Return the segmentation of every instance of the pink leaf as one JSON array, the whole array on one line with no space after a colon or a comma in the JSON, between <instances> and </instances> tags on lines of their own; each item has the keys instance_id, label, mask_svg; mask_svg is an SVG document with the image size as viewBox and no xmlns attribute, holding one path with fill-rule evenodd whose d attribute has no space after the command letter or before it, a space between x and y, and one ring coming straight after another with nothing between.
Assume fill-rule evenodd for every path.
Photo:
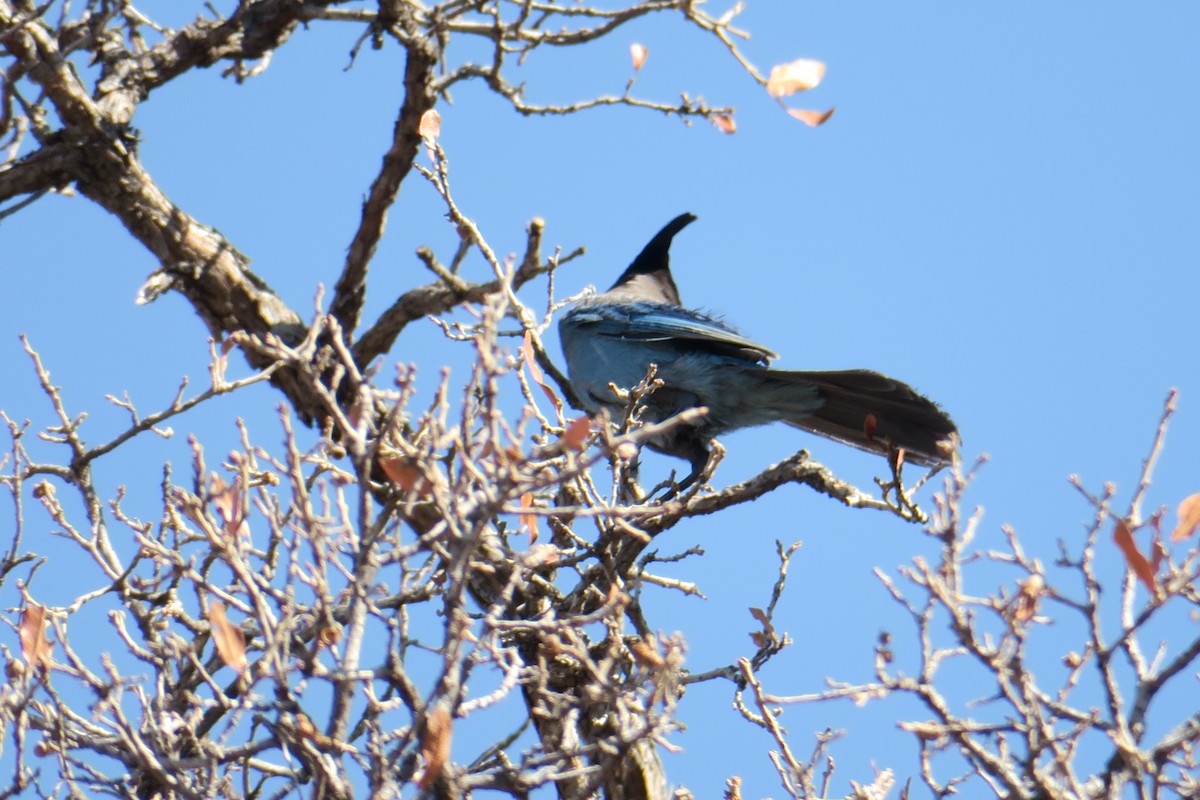
<instances>
[{"instance_id":1,"label":"pink leaf","mask_svg":"<svg viewBox=\"0 0 1200 800\"><path fill-rule=\"evenodd\" d=\"M643 45L635 43L630 46L630 50L633 66L635 70L640 70L648 56L648 49Z\"/></svg>"},{"instance_id":2,"label":"pink leaf","mask_svg":"<svg viewBox=\"0 0 1200 800\"><path fill-rule=\"evenodd\" d=\"M825 123L834 114L834 107L828 110L823 112L799 109L788 109L788 113L805 124L810 127L816 127Z\"/></svg>"},{"instance_id":3,"label":"pink leaf","mask_svg":"<svg viewBox=\"0 0 1200 800\"><path fill-rule=\"evenodd\" d=\"M778 65L772 68L767 84L767 92L777 97L787 96L816 87L822 80L826 70L826 65L819 61L808 59L800 59L791 63Z\"/></svg>"}]
</instances>

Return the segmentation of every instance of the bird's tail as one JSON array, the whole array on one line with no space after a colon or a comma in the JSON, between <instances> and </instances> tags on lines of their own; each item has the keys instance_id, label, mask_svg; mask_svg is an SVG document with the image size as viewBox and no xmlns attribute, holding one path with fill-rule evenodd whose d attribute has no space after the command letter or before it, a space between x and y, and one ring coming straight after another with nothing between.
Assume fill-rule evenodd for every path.
<instances>
[{"instance_id":1,"label":"bird's tail","mask_svg":"<svg viewBox=\"0 0 1200 800\"><path fill-rule=\"evenodd\" d=\"M948 463L958 439L957 428L949 416L933 402L903 383L873 371L859 370L813 372L764 370L762 387L766 401L776 407L781 419L791 425L867 451L886 455L891 447L905 450L905 461L925 466L940 466ZM822 403L816 405L812 397L814 388ZM788 397L797 398L789 409Z\"/></svg>"}]
</instances>

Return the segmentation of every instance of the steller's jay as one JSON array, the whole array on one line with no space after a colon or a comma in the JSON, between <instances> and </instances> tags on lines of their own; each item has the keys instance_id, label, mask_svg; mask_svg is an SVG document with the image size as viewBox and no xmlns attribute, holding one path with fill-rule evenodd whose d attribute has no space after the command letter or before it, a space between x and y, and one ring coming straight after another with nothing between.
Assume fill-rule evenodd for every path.
<instances>
[{"instance_id":1,"label":"steller's jay","mask_svg":"<svg viewBox=\"0 0 1200 800\"><path fill-rule=\"evenodd\" d=\"M644 421L662 421L688 408L707 407L708 413L692 425L676 428L646 442L655 451L689 460L692 471L679 488L693 482L707 463L710 439L725 432L780 421L861 449L885 455L893 448L903 449L906 461L928 467L947 464L958 433L955 424L938 406L903 383L871 370L785 371L767 368L776 354L708 314L683 308L669 268L669 247L674 236L697 218L688 212L669 222L649 243L607 292L583 299L560 319L559 328L571 382L591 413L607 407L618 419L625 406L608 385L629 389L642 381L653 363L662 386L645 398Z\"/></svg>"}]
</instances>

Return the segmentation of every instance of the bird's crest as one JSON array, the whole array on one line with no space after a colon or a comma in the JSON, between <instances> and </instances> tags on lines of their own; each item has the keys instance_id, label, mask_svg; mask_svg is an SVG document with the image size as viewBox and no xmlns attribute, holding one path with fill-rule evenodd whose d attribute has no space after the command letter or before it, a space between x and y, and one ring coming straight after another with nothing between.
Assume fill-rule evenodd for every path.
<instances>
[{"instance_id":1,"label":"bird's crest","mask_svg":"<svg viewBox=\"0 0 1200 800\"><path fill-rule=\"evenodd\" d=\"M655 235L610 289L608 294L628 295L634 299L677 305L681 305L680 297L669 267L669 249L674 236L698 217L690 213L684 213L674 219Z\"/></svg>"}]
</instances>

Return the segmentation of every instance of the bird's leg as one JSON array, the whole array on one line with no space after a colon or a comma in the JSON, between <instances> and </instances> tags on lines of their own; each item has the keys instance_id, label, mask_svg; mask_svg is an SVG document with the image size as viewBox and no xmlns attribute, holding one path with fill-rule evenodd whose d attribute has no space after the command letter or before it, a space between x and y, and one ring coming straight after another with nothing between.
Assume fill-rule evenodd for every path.
<instances>
[{"instance_id":1,"label":"bird's leg","mask_svg":"<svg viewBox=\"0 0 1200 800\"><path fill-rule=\"evenodd\" d=\"M640 454L626 462L614 461L614 468L616 472L620 502L627 504L639 504L645 501L649 495L643 491L639 484L640 462Z\"/></svg>"},{"instance_id":2,"label":"bird's leg","mask_svg":"<svg viewBox=\"0 0 1200 800\"><path fill-rule=\"evenodd\" d=\"M669 481L667 490L660 498L663 502L675 499L691 487L693 487L690 493L694 493L706 484L714 473L717 466L723 458L726 449L715 440L709 440L707 448L696 439L689 442L686 450L675 450L671 454L686 458L691 466L691 472L680 482Z\"/></svg>"},{"instance_id":3,"label":"bird's leg","mask_svg":"<svg viewBox=\"0 0 1200 800\"><path fill-rule=\"evenodd\" d=\"M882 493L882 498L905 519L926 522L926 514L913 503L909 492L905 491L902 475L902 469L905 461L903 449L889 445L887 456L888 463L892 473L890 482L876 478L876 482ZM890 503L888 497L891 491L895 491L895 501ZM924 483L929 476L919 480L914 490ZM941 468L937 467L928 474L931 475Z\"/></svg>"}]
</instances>

